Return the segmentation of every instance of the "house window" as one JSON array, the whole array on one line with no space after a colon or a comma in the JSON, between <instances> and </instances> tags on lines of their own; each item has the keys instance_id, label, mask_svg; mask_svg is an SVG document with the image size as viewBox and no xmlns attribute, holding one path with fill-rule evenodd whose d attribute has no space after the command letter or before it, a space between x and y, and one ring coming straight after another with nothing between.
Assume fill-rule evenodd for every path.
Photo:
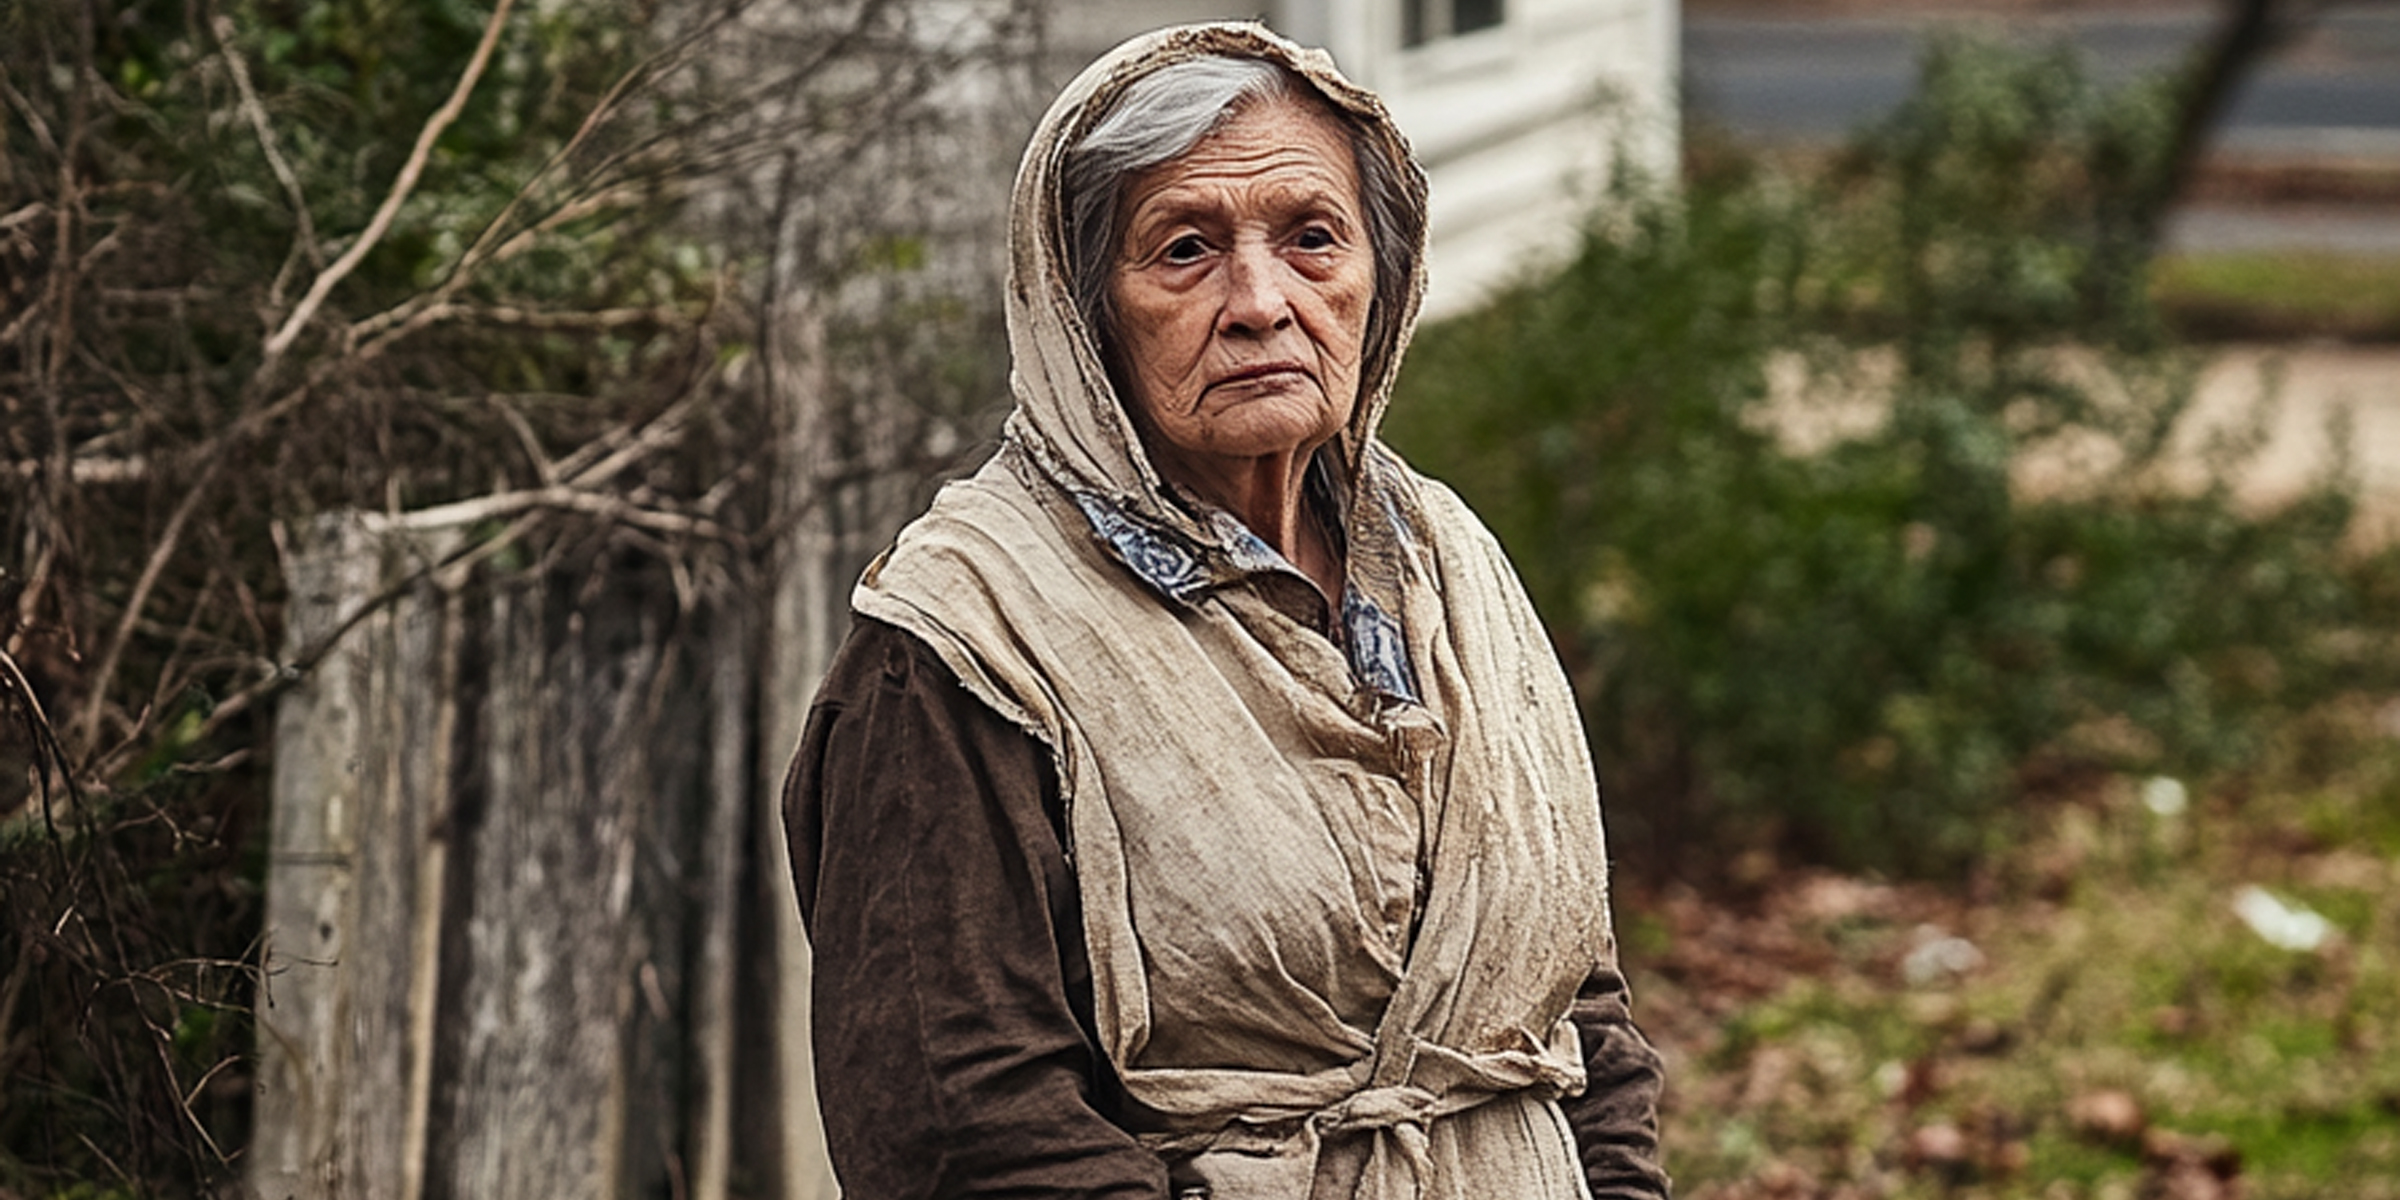
<instances>
[{"instance_id":1,"label":"house window","mask_svg":"<svg viewBox=\"0 0 2400 1200\"><path fill-rule=\"evenodd\" d=\"M1403 0L1403 36L1405 45L1414 46L1442 38L1497 26L1503 21L1505 0Z\"/></svg>"}]
</instances>

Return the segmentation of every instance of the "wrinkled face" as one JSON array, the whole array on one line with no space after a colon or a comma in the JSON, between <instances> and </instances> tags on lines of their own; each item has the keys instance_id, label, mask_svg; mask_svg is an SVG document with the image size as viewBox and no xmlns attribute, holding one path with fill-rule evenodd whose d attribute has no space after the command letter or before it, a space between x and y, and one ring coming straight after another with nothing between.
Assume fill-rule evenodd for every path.
<instances>
[{"instance_id":1,"label":"wrinkled face","mask_svg":"<svg viewBox=\"0 0 2400 1200\"><path fill-rule=\"evenodd\" d=\"M1363 346L1375 275L1350 139L1334 118L1304 101L1274 96L1248 103L1183 156L1130 179L1123 194L1118 251L1110 279L1118 367L1154 454L1171 473L1174 459L1243 459L1313 449L1341 430L1357 402Z\"/></svg>"}]
</instances>

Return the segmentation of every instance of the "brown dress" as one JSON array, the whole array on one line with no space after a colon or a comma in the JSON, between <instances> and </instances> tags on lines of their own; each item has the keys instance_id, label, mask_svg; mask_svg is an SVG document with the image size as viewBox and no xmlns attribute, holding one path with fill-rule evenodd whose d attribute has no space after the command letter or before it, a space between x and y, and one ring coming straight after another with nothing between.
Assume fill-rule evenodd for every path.
<instances>
[{"instance_id":1,"label":"brown dress","mask_svg":"<svg viewBox=\"0 0 2400 1200\"><path fill-rule=\"evenodd\" d=\"M831 1151L847 1200L980 1196L1169 1197L1169 1166L1127 1132L1127 1101L1096 1041L1080 904L1063 845L1056 781L1042 745L968 693L922 641L887 624L860 619L818 695L785 790L785 819L797 889L815 953L815 1053ZM1632 1023L1623 978L1613 967L1592 975L1570 1012L1585 1054L1587 1089L1561 1101L1594 1200L1668 1196L1656 1141L1661 1062Z\"/></svg>"}]
</instances>

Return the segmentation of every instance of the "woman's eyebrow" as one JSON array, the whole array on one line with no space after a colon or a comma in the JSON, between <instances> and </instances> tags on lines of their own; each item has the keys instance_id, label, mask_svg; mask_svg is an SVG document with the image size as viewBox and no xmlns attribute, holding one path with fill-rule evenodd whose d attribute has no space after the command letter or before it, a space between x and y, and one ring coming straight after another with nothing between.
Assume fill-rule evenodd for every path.
<instances>
[{"instance_id":1,"label":"woman's eyebrow","mask_svg":"<svg viewBox=\"0 0 2400 1200\"><path fill-rule=\"evenodd\" d=\"M1196 219L1220 212L1229 206L1205 191L1177 186L1155 192L1138 203L1133 212L1133 224L1138 225L1154 224L1164 221Z\"/></svg>"},{"instance_id":2,"label":"woman's eyebrow","mask_svg":"<svg viewBox=\"0 0 2400 1200\"><path fill-rule=\"evenodd\" d=\"M1358 210L1357 202L1346 199L1340 188L1312 181L1275 182L1265 186L1259 197L1265 210L1280 215L1303 211L1347 214ZM1249 206L1230 203L1217 188L1177 186L1162 190L1137 208L1136 220L1142 222L1160 219L1194 219L1218 215L1228 209Z\"/></svg>"},{"instance_id":3,"label":"woman's eyebrow","mask_svg":"<svg viewBox=\"0 0 2400 1200\"><path fill-rule=\"evenodd\" d=\"M1265 197L1271 205L1294 209L1320 209L1345 213L1359 210L1362 202L1353 189L1344 189L1336 180L1299 179L1276 181L1268 184Z\"/></svg>"},{"instance_id":4,"label":"woman's eyebrow","mask_svg":"<svg viewBox=\"0 0 2400 1200\"><path fill-rule=\"evenodd\" d=\"M1184 223L1206 225L1223 220L1228 210L1238 206L1221 180L1188 180L1165 184L1133 201L1122 236L1129 242L1149 235L1161 227ZM1302 217L1332 217L1353 226L1361 219L1361 203L1334 180L1301 179L1265 181L1261 186L1264 205L1279 221Z\"/></svg>"},{"instance_id":5,"label":"woman's eyebrow","mask_svg":"<svg viewBox=\"0 0 2400 1200\"><path fill-rule=\"evenodd\" d=\"M1163 230L1189 225L1205 226L1209 224L1199 205L1179 204L1156 206L1146 200L1130 214L1120 235L1120 253L1138 253L1149 242L1158 237Z\"/></svg>"}]
</instances>

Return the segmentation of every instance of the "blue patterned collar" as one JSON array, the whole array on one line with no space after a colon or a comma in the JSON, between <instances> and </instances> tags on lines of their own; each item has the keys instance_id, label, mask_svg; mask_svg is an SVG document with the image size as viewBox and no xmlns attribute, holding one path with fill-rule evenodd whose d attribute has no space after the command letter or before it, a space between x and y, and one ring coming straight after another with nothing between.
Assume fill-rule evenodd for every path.
<instances>
[{"instance_id":1,"label":"blue patterned collar","mask_svg":"<svg viewBox=\"0 0 2400 1200\"><path fill-rule=\"evenodd\" d=\"M1345 581L1342 609L1347 653L1355 678L1386 696L1413 704L1421 704L1402 626L1396 616L1386 612L1350 581Z\"/></svg>"},{"instance_id":2,"label":"blue patterned collar","mask_svg":"<svg viewBox=\"0 0 2400 1200\"><path fill-rule=\"evenodd\" d=\"M1224 550L1214 556L1180 532L1142 519L1106 497L1085 491L1069 492L1100 541L1141 580L1169 601L1189 605L1214 588L1257 573L1280 572L1301 576L1299 569L1229 512L1211 508L1206 519ZM1339 612L1347 655L1355 680L1387 697L1413 704L1421 704L1401 622L1361 591L1354 580L1345 580Z\"/></svg>"}]
</instances>

